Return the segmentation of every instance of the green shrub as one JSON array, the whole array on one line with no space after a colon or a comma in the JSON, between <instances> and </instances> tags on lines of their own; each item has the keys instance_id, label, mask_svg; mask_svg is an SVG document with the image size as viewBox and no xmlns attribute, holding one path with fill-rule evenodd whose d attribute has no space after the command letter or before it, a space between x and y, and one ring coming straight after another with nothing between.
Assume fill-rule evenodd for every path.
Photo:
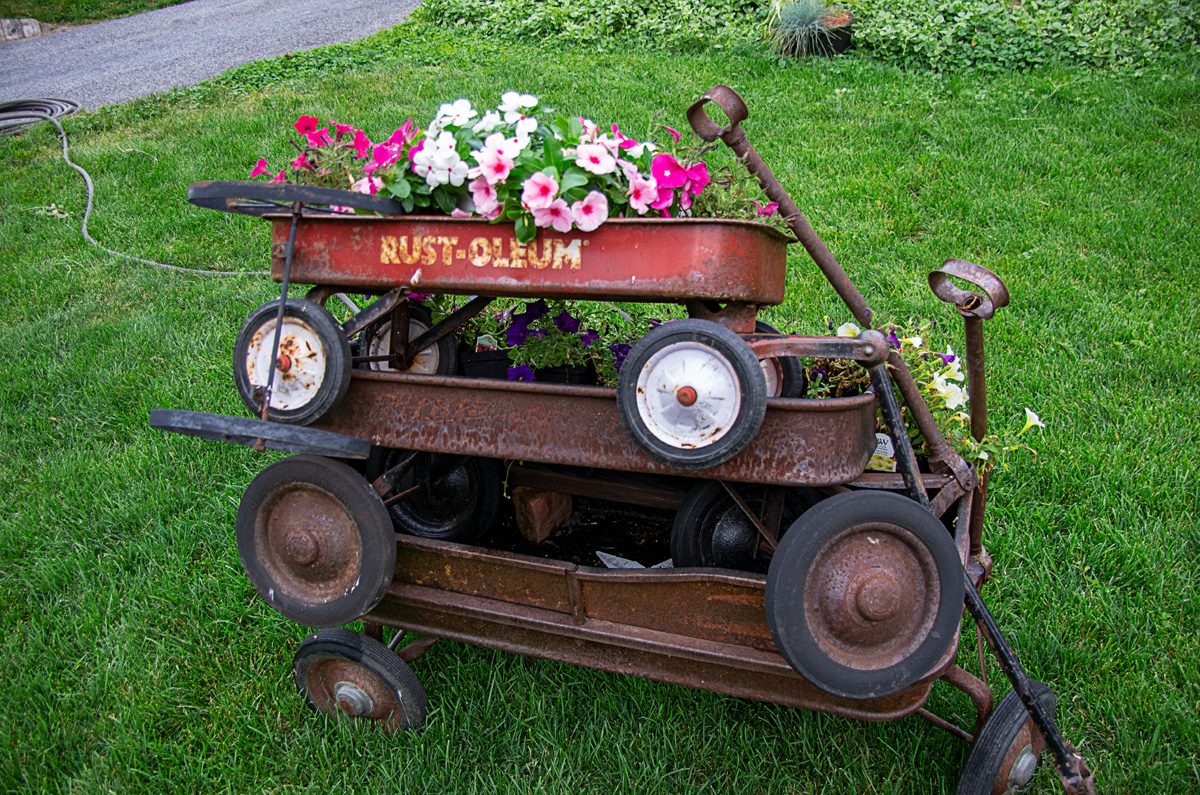
<instances>
[{"instance_id":1,"label":"green shrub","mask_svg":"<svg viewBox=\"0 0 1200 795\"><path fill-rule=\"evenodd\" d=\"M897 65L946 71L974 68L996 72L1058 63L1131 70L1175 57L1194 57L1200 48L1200 4L1191 0L845 0L854 13L854 37L859 52ZM427 0L417 12L420 17L444 26L471 28L502 41L547 42L611 49L628 46L690 51L731 46L762 47L769 0Z\"/></svg>"}]
</instances>

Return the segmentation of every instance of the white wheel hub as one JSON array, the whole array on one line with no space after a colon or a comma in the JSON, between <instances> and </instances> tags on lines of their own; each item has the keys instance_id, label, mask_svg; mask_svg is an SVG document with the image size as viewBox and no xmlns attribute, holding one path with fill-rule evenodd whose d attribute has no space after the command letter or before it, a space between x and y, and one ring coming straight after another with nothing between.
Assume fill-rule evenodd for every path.
<instances>
[{"instance_id":1,"label":"white wheel hub","mask_svg":"<svg viewBox=\"0 0 1200 795\"><path fill-rule=\"evenodd\" d=\"M327 355L319 335L310 325L300 318L285 316L277 356L272 350L277 322L274 317L270 318L256 331L247 348L244 364L249 383L254 387L266 387L271 367L275 368L270 404L271 409L288 411L300 409L316 398L325 379Z\"/></svg>"},{"instance_id":2,"label":"white wheel hub","mask_svg":"<svg viewBox=\"0 0 1200 795\"><path fill-rule=\"evenodd\" d=\"M404 372L422 374L436 374L440 363L440 356L436 342L414 355L411 367ZM385 321L378 326L377 331L372 337L366 353L370 357L389 356L391 352L391 321ZM409 319L409 340L414 340L430 328L419 320ZM371 370L385 371L390 369L387 359L379 359L368 362Z\"/></svg>"},{"instance_id":3,"label":"white wheel hub","mask_svg":"<svg viewBox=\"0 0 1200 795\"><path fill-rule=\"evenodd\" d=\"M706 447L718 441L729 432L739 415L741 407L741 391L736 372L728 359L713 348L700 342L687 341L666 345L649 358L638 375L636 387L636 401L638 413L650 433L669 446L680 449L694 449Z\"/></svg>"}]
</instances>

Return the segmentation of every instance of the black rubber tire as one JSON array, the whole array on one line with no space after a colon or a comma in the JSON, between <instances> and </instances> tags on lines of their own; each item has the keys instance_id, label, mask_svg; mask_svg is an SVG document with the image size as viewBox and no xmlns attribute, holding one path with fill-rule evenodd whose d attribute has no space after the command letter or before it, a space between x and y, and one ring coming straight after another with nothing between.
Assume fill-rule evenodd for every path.
<instances>
[{"instance_id":1,"label":"black rubber tire","mask_svg":"<svg viewBox=\"0 0 1200 795\"><path fill-rule=\"evenodd\" d=\"M287 410L271 408L267 419L286 423L307 425L320 420L342 401L350 384L352 362L349 343L340 325L323 306L306 300L289 298L284 313L285 318L292 318L304 322L317 336L325 356L324 377L313 398L301 406ZM247 352L259 330L275 320L278 312L279 298L257 308L244 323L236 339L233 356L233 369L235 384L243 402L253 416L260 417L261 407L255 397L255 386L246 365ZM275 385L279 386L280 375L277 371Z\"/></svg>"},{"instance_id":2,"label":"black rubber tire","mask_svg":"<svg viewBox=\"0 0 1200 795\"><path fill-rule=\"evenodd\" d=\"M913 500L895 493L880 491L848 491L826 499L800 517L785 534L770 564L765 595L767 622L780 653L796 671L825 692L851 699L879 698L899 692L925 676L951 645L961 623L964 601L963 568L951 536L939 520ZM895 525L907 531L928 551L938 576L938 606L926 635L907 657L889 666L875 669L856 669L834 660L821 647L810 629L804 596L807 579L824 546L849 528L873 524Z\"/></svg>"},{"instance_id":3,"label":"black rubber tire","mask_svg":"<svg viewBox=\"0 0 1200 795\"><path fill-rule=\"evenodd\" d=\"M774 357L768 360L760 360L760 366L764 367L773 365L777 367L779 382L778 394L768 394L768 397L801 398L805 396L807 389L807 380L802 360L798 357L791 356L787 357ZM761 320L756 320L755 331L759 333L776 334L780 333L776 328Z\"/></svg>"},{"instance_id":4,"label":"black rubber tire","mask_svg":"<svg viewBox=\"0 0 1200 795\"><path fill-rule=\"evenodd\" d=\"M495 520L503 497L503 475L499 461L483 458L464 458L462 462L434 482L430 493L420 492L387 508L397 531L420 537L465 543L476 540L490 528ZM400 492L416 483L415 466L397 480L395 491ZM419 453L436 477L443 462L443 455ZM407 451L391 450L384 460L383 471L394 465Z\"/></svg>"},{"instance_id":5,"label":"black rubber tire","mask_svg":"<svg viewBox=\"0 0 1200 795\"><path fill-rule=\"evenodd\" d=\"M389 731L418 729L424 724L428 708L427 697L421 683L408 665L383 644L367 636L344 629L325 629L308 636L298 648L293 658L293 678L308 707L317 712L328 714L347 714L338 707L326 680L320 675L322 663L342 661L352 663L367 672L366 682L382 684L394 700L393 704L379 705L370 713L356 717L372 721Z\"/></svg>"},{"instance_id":6,"label":"black rubber tire","mask_svg":"<svg viewBox=\"0 0 1200 795\"><path fill-rule=\"evenodd\" d=\"M318 627L333 627L352 621L370 611L382 598L393 577L396 557L395 533L387 509L363 476L345 463L316 456L300 455L284 459L266 468L250 483L239 506L236 519L236 537L239 555L248 578L261 597L280 614L303 625ZM337 502L351 521L359 552L351 570L340 569L336 577L325 577L351 584L334 597L318 593L323 567L313 562L308 572L294 560L285 560L278 539L272 545L267 522L278 501L299 487ZM311 572L314 583L310 592L270 570L287 566L300 572L297 578Z\"/></svg>"},{"instance_id":7,"label":"black rubber tire","mask_svg":"<svg viewBox=\"0 0 1200 795\"><path fill-rule=\"evenodd\" d=\"M672 527L670 545L674 568L709 567L765 572L770 558L758 555L759 535L752 522L728 494L719 481L704 481L693 486L685 496L675 516ZM818 503L819 497L809 489L795 488L786 492L781 528L786 529L804 512ZM753 510L762 507L762 489L746 489L742 492Z\"/></svg>"},{"instance_id":8,"label":"black rubber tire","mask_svg":"<svg viewBox=\"0 0 1200 795\"><path fill-rule=\"evenodd\" d=\"M453 375L457 368L457 339L454 334L449 334L424 350L431 350L438 357L432 374L443 375ZM377 353L381 355L390 351L390 334L391 322L389 317L385 317L363 329L359 343L360 355L365 356L377 355L372 352L372 347L376 339L382 335L388 340L387 350L380 349ZM415 303L410 303L409 309L410 331L410 339L414 339L418 335L433 327L432 316L428 309ZM366 363L365 367L372 370L392 372L413 372L413 370L401 370L390 367L386 361L374 361Z\"/></svg>"},{"instance_id":9,"label":"black rubber tire","mask_svg":"<svg viewBox=\"0 0 1200 795\"><path fill-rule=\"evenodd\" d=\"M957 795L990 795L1003 775L1003 783L1007 787L1009 783L1009 771L1001 771L1002 763L1029 717L1025 707L1015 692L1010 691L994 709L974 743L961 773L957 789ZM1056 706L1056 700L1053 692L1046 684L1030 679L1030 686L1035 696L1053 717ZM1026 787L1020 787L1011 791L1019 791ZM1038 732L1035 726L1031 731Z\"/></svg>"},{"instance_id":10,"label":"black rubber tire","mask_svg":"<svg viewBox=\"0 0 1200 795\"><path fill-rule=\"evenodd\" d=\"M696 470L712 467L731 459L748 445L761 427L766 408L766 385L760 365L748 344L738 335L715 322L697 319L685 319L665 323L653 329L637 341L625 359L620 371L617 388L618 410L623 423L635 441L650 454L681 469ZM689 447L673 445L653 432L639 410L638 379L643 369L657 353L669 346L697 342L730 364L741 400L739 411L726 428L718 429L721 435L701 446Z\"/></svg>"}]
</instances>

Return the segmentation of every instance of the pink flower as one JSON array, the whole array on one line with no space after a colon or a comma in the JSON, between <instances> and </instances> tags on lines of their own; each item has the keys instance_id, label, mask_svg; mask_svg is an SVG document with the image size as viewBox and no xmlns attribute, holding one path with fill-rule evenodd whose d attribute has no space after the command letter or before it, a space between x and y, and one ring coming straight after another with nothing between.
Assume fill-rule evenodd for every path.
<instances>
[{"instance_id":1,"label":"pink flower","mask_svg":"<svg viewBox=\"0 0 1200 795\"><path fill-rule=\"evenodd\" d=\"M356 152L357 159L365 159L368 157L372 147L372 143L367 135L361 130L355 130L352 145Z\"/></svg>"},{"instance_id":2,"label":"pink flower","mask_svg":"<svg viewBox=\"0 0 1200 795\"><path fill-rule=\"evenodd\" d=\"M662 189L661 186L658 190L658 198L650 204L650 208L658 210L664 210L670 206L674 200L674 191L669 189Z\"/></svg>"},{"instance_id":3,"label":"pink flower","mask_svg":"<svg viewBox=\"0 0 1200 795\"><path fill-rule=\"evenodd\" d=\"M577 201L572 205L571 210L576 226L580 231L589 232L595 229L608 219L609 213L608 201L600 191L591 191L583 200Z\"/></svg>"},{"instance_id":4,"label":"pink flower","mask_svg":"<svg viewBox=\"0 0 1200 795\"><path fill-rule=\"evenodd\" d=\"M687 173L672 154L660 153L652 159L651 168L652 176L660 188L676 188L683 187L689 179Z\"/></svg>"},{"instance_id":5,"label":"pink flower","mask_svg":"<svg viewBox=\"0 0 1200 795\"><path fill-rule=\"evenodd\" d=\"M710 177L705 163L701 161L690 167L685 171L687 178L686 187L692 196L699 195L702 191L710 182Z\"/></svg>"},{"instance_id":6,"label":"pink flower","mask_svg":"<svg viewBox=\"0 0 1200 795\"><path fill-rule=\"evenodd\" d=\"M777 202L771 201L764 205L754 201L757 211L758 216L763 217L770 217L776 214L779 206Z\"/></svg>"},{"instance_id":7,"label":"pink flower","mask_svg":"<svg viewBox=\"0 0 1200 795\"><path fill-rule=\"evenodd\" d=\"M679 143L681 139L681 134L676 130L663 124L663 128L671 138L674 143Z\"/></svg>"},{"instance_id":8,"label":"pink flower","mask_svg":"<svg viewBox=\"0 0 1200 795\"><path fill-rule=\"evenodd\" d=\"M294 170L299 170L303 169L308 170L313 170L313 166L308 162L306 153L302 153L290 163L290 167Z\"/></svg>"},{"instance_id":9,"label":"pink flower","mask_svg":"<svg viewBox=\"0 0 1200 795\"><path fill-rule=\"evenodd\" d=\"M385 144L376 144L373 149L373 161L378 164L377 168L385 167L396 161L400 155L400 150L396 147Z\"/></svg>"},{"instance_id":10,"label":"pink flower","mask_svg":"<svg viewBox=\"0 0 1200 795\"><path fill-rule=\"evenodd\" d=\"M306 133L307 144L311 147L316 148L329 145L332 143L327 126L322 128Z\"/></svg>"},{"instance_id":11,"label":"pink flower","mask_svg":"<svg viewBox=\"0 0 1200 795\"><path fill-rule=\"evenodd\" d=\"M306 115L300 115L297 119L293 126L299 134L306 135L315 131L319 122L318 117Z\"/></svg>"},{"instance_id":12,"label":"pink flower","mask_svg":"<svg viewBox=\"0 0 1200 795\"><path fill-rule=\"evenodd\" d=\"M487 212L483 213L483 217L489 220L495 220L503 213L503 205L498 203L494 208Z\"/></svg>"},{"instance_id":13,"label":"pink flower","mask_svg":"<svg viewBox=\"0 0 1200 795\"><path fill-rule=\"evenodd\" d=\"M585 170L598 175L608 174L616 170L616 160L603 144L580 144L577 150L576 164Z\"/></svg>"},{"instance_id":14,"label":"pink flower","mask_svg":"<svg viewBox=\"0 0 1200 795\"><path fill-rule=\"evenodd\" d=\"M253 169L249 172L249 177L250 179L269 174L270 172L268 167L266 158L260 158Z\"/></svg>"},{"instance_id":15,"label":"pink flower","mask_svg":"<svg viewBox=\"0 0 1200 795\"><path fill-rule=\"evenodd\" d=\"M640 214L645 214L651 205L659 199L659 192L653 179L648 180L638 176L631 180L630 189L628 193L630 206Z\"/></svg>"},{"instance_id":16,"label":"pink flower","mask_svg":"<svg viewBox=\"0 0 1200 795\"><path fill-rule=\"evenodd\" d=\"M408 150L407 156L410 162L412 162L417 154L422 151L427 140L423 138Z\"/></svg>"},{"instance_id":17,"label":"pink flower","mask_svg":"<svg viewBox=\"0 0 1200 795\"><path fill-rule=\"evenodd\" d=\"M544 208L533 208L532 213L536 227L551 227L556 231L563 233L570 231L572 223L572 215L570 209L564 200L558 198Z\"/></svg>"},{"instance_id":18,"label":"pink flower","mask_svg":"<svg viewBox=\"0 0 1200 795\"><path fill-rule=\"evenodd\" d=\"M471 213L465 211L455 206L451 212L450 217L455 218L466 218L471 217Z\"/></svg>"},{"instance_id":19,"label":"pink flower","mask_svg":"<svg viewBox=\"0 0 1200 795\"><path fill-rule=\"evenodd\" d=\"M271 181L273 183L287 183L286 169L280 169L280 170Z\"/></svg>"},{"instance_id":20,"label":"pink flower","mask_svg":"<svg viewBox=\"0 0 1200 795\"><path fill-rule=\"evenodd\" d=\"M330 119L330 124L332 124L335 130L336 140L340 141L345 136L352 131L357 132L356 128L351 125L347 125L331 120Z\"/></svg>"},{"instance_id":21,"label":"pink flower","mask_svg":"<svg viewBox=\"0 0 1200 795\"><path fill-rule=\"evenodd\" d=\"M382 185L382 181L375 177L365 177L358 180L352 184L351 189L353 191L369 195L374 195L378 193L379 189Z\"/></svg>"},{"instance_id":22,"label":"pink flower","mask_svg":"<svg viewBox=\"0 0 1200 795\"><path fill-rule=\"evenodd\" d=\"M524 206L531 210L545 210L551 206L558 192L558 184L555 179L541 172L536 172L523 183L523 189L521 200ZM562 208L566 208L565 201Z\"/></svg>"},{"instance_id":23,"label":"pink flower","mask_svg":"<svg viewBox=\"0 0 1200 795\"><path fill-rule=\"evenodd\" d=\"M411 118L403 124L401 128L395 130L391 136L384 142L390 146L394 146L398 148L409 142L413 138L414 123Z\"/></svg>"},{"instance_id":24,"label":"pink flower","mask_svg":"<svg viewBox=\"0 0 1200 795\"><path fill-rule=\"evenodd\" d=\"M503 152L485 148L475 154L475 159L479 163L481 175L486 179L489 184L493 185L506 179L514 166L514 162L510 157L506 157Z\"/></svg>"},{"instance_id":25,"label":"pink flower","mask_svg":"<svg viewBox=\"0 0 1200 795\"><path fill-rule=\"evenodd\" d=\"M496 190L485 177L481 176L470 183L468 187L476 210L481 215L486 215L500 206Z\"/></svg>"}]
</instances>

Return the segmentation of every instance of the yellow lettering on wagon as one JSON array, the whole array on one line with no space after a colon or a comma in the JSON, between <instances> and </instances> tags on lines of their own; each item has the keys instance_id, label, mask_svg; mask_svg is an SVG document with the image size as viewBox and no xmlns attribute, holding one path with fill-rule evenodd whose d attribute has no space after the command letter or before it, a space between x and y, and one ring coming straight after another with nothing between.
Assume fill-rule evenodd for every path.
<instances>
[{"instance_id":1,"label":"yellow lettering on wagon","mask_svg":"<svg viewBox=\"0 0 1200 795\"><path fill-rule=\"evenodd\" d=\"M471 264L475 267L480 268L485 267L491 262L491 252L488 239L480 237L471 240L468 246L468 257Z\"/></svg>"},{"instance_id":2,"label":"yellow lettering on wagon","mask_svg":"<svg viewBox=\"0 0 1200 795\"><path fill-rule=\"evenodd\" d=\"M380 238L380 262L383 264L399 264L399 258L397 248L398 242L395 236L385 235Z\"/></svg>"},{"instance_id":3,"label":"yellow lettering on wagon","mask_svg":"<svg viewBox=\"0 0 1200 795\"><path fill-rule=\"evenodd\" d=\"M458 242L458 238L450 236L440 236L435 239L442 248L442 266L448 266L453 265L454 249Z\"/></svg>"},{"instance_id":4,"label":"yellow lettering on wagon","mask_svg":"<svg viewBox=\"0 0 1200 795\"><path fill-rule=\"evenodd\" d=\"M541 245L541 254L538 253L539 241L535 240L523 247L525 258L531 268L540 270L548 267L552 264L553 258L553 246L551 242L544 240L540 241Z\"/></svg>"},{"instance_id":5,"label":"yellow lettering on wagon","mask_svg":"<svg viewBox=\"0 0 1200 795\"><path fill-rule=\"evenodd\" d=\"M381 250L380 259L382 264L392 264L415 265L421 258L421 251L419 243L419 238L415 238L410 245L409 236L381 236ZM431 261L424 264L431 264Z\"/></svg>"},{"instance_id":6,"label":"yellow lettering on wagon","mask_svg":"<svg viewBox=\"0 0 1200 795\"><path fill-rule=\"evenodd\" d=\"M510 268L510 262L508 258L501 256L504 250L503 239L498 237L492 238L491 247L493 257L492 266L495 268Z\"/></svg>"},{"instance_id":7,"label":"yellow lettering on wagon","mask_svg":"<svg viewBox=\"0 0 1200 795\"><path fill-rule=\"evenodd\" d=\"M564 244L562 241L554 241L553 270L562 269L565 264L569 270L581 270L581 258L582 240L576 239Z\"/></svg>"}]
</instances>

